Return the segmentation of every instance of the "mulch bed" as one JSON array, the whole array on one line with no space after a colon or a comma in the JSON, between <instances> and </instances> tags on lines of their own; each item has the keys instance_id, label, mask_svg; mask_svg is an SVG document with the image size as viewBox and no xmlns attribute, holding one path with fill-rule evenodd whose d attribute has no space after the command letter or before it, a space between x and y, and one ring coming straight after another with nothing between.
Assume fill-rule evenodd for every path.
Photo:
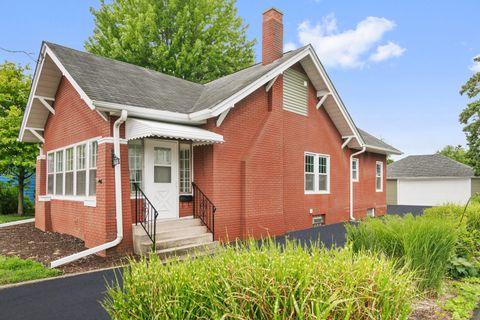
<instances>
[{"instance_id":1,"label":"mulch bed","mask_svg":"<svg viewBox=\"0 0 480 320\"><path fill-rule=\"evenodd\" d=\"M82 240L69 235L52 232L44 232L36 228L33 222L9 227L0 228L0 255L7 256L17 256L24 259L32 259L49 267L50 262L63 257L82 251L86 249ZM125 265L128 259L123 255L114 255L106 257L101 257L96 255L92 255L87 257L57 268L65 273L74 273L100 269L115 266Z\"/></svg>"}]
</instances>

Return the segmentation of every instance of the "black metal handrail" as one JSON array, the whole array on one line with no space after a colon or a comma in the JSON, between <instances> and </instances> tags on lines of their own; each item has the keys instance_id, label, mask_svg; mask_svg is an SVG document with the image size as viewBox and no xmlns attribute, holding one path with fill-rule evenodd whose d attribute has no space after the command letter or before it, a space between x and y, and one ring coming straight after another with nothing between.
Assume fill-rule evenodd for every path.
<instances>
[{"instance_id":1,"label":"black metal handrail","mask_svg":"<svg viewBox=\"0 0 480 320\"><path fill-rule=\"evenodd\" d=\"M135 195L135 223L137 226L139 222L152 242L152 245L154 252L156 248L156 221L159 213L141 189L138 183L134 183Z\"/></svg>"},{"instance_id":2,"label":"black metal handrail","mask_svg":"<svg viewBox=\"0 0 480 320\"><path fill-rule=\"evenodd\" d=\"M198 186L198 185L192 182L193 192L193 214L194 218L198 218L204 223L208 230L212 233L215 239L215 216L216 208L212 201L206 196Z\"/></svg>"}]
</instances>

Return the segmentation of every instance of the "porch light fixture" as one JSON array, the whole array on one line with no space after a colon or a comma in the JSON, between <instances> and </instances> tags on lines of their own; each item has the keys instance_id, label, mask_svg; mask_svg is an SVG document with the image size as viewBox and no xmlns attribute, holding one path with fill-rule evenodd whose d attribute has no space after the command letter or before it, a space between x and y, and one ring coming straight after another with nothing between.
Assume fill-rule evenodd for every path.
<instances>
[{"instance_id":1,"label":"porch light fixture","mask_svg":"<svg viewBox=\"0 0 480 320\"><path fill-rule=\"evenodd\" d=\"M113 150L112 153L112 167L114 167L118 165L119 163L120 165L120 159L114 152Z\"/></svg>"}]
</instances>

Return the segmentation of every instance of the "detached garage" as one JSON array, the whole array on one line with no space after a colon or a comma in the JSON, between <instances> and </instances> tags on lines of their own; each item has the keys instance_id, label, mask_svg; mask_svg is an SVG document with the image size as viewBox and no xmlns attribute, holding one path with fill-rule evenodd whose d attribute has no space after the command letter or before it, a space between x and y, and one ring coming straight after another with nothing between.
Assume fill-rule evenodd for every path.
<instances>
[{"instance_id":1,"label":"detached garage","mask_svg":"<svg viewBox=\"0 0 480 320\"><path fill-rule=\"evenodd\" d=\"M475 177L474 172L472 168L442 155L436 154L431 155L419 155L409 156L393 163L387 166L387 204L392 205L409 205L430 206L439 205L448 202L452 203L465 204L472 195L480 191L480 177Z\"/></svg>"}]
</instances>

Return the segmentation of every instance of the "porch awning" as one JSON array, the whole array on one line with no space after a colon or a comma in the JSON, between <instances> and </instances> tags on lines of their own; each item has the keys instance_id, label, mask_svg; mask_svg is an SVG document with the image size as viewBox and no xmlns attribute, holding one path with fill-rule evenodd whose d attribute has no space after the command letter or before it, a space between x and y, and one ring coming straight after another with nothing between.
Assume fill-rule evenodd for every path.
<instances>
[{"instance_id":1,"label":"porch awning","mask_svg":"<svg viewBox=\"0 0 480 320\"><path fill-rule=\"evenodd\" d=\"M126 139L130 140L149 137L159 137L175 139L190 140L195 144L199 145L203 144L224 143L223 136L207 130L192 126L154 121L130 118L126 120Z\"/></svg>"}]
</instances>

